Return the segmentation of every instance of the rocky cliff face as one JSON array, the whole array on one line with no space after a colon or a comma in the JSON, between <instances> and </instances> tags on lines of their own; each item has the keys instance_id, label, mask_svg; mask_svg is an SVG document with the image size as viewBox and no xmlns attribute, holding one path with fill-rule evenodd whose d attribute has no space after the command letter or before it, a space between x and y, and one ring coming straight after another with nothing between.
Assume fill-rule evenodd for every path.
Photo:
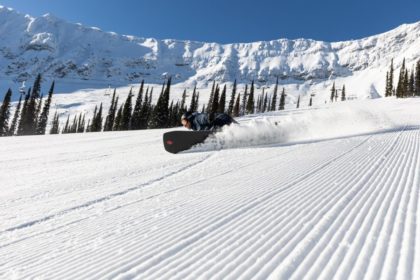
<instances>
[{"instance_id":1,"label":"rocky cliff face","mask_svg":"<svg viewBox=\"0 0 420 280\"><path fill-rule=\"evenodd\" d=\"M290 40L284 39L250 43L221 44L174 40L158 40L151 38L140 38L101 31L100 29L67 22L48 14L37 18L22 14L4 7L0 7L0 79L12 81L16 83L33 79L37 73L43 73L46 79L60 79L70 82L87 84L91 83L99 86L120 85L138 82L143 79L150 83L159 83L167 76L172 76L175 83L196 84L203 86L214 80L223 83L237 79L239 83L246 83L254 79L260 84L273 84L278 76L283 84L311 82L316 83L342 77L348 77L367 69L387 69L392 57L396 62L396 68L404 56L409 64L420 58L420 22L403 25L386 33L362 39L342 42L326 42L303 39Z\"/></svg>"}]
</instances>

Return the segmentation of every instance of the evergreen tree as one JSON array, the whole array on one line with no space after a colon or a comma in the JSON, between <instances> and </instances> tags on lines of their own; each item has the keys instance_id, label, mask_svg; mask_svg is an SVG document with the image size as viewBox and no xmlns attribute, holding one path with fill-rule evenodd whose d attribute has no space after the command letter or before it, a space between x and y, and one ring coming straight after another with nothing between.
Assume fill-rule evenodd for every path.
<instances>
[{"instance_id":1,"label":"evergreen tree","mask_svg":"<svg viewBox=\"0 0 420 280\"><path fill-rule=\"evenodd\" d=\"M98 132L102 131L102 126L103 120L102 113L103 107L101 102L98 112L95 117L92 121L93 128L92 131L94 132Z\"/></svg>"},{"instance_id":2,"label":"evergreen tree","mask_svg":"<svg viewBox=\"0 0 420 280\"><path fill-rule=\"evenodd\" d=\"M235 100L237 84L236 80L235 78L232 90L231 96L228 107L228 115L232 115L233 113L234 106L235 104Z\"/></svg>"},{"instance_id":3,"label":"evergreen tree","mask_svg":"<svg viewBox=\"0 0 420 280\"><path fill-rule=\"evenodd\" d=\"M0 136L7 136L9 131L9 127L10 109L10 105L12 93L11 89L9 88L5 96L2 104L0 107Z\"/></svg>"},{"instance_id":4,"label":"evergreen tree","mask_svg":"<svg viewBox=\"0 0 420 280\"><path fill-rule=\"evenodd\" d=\"M132 89L130 89L129 93L123 107L121 123L120 130L128 130L130 127L130 122L132 114Z\"/></svg>"},{"instance_id":5,"label":"evergreen tree","mask_svg":"<svg viewBox=\"0 0 420 280\"><path fill-rule=\"evenodd\" d=\"M346 99L345 85L343 85L341 97L341 101L345 101Z\"/></svg>"},{"instance_id":6,"label":"evergreen tree","mask_svg":"<svg viewBox=\"0 0 420 280\"><path fill-rule=\"evenodd\" d=\"M29 92L31 93L26 103L26 98L25 100L24 107L22 111L20 122L19 124L18 135L32 135L36 133L37 124L38 118L38 112L41 87L41 81L42 79L40 74L38 74L34 82L33 88Z\"/></svg>"},{"instance_id":7,"label":"evergreen tree","mask_svg":"<svg viewBox=\"0 0 420 280\"><path fill-rule=\"evenodd\" d=\"M50 105L51 105L52 97L54 90L55 82L53 81L50 88L48 95L47 101L45 103L41 114L38 121L37 132L37 134L41 135L45 134L48 120Z\"/></svg>"},{"instance_id":8,"label":"evergreen tree","mask_svg":"<svg viewBox=\"0 0 420 280\"><path fill-rule=\"evenodd\" d=\"M104 127L104 131L112 131L115 117L116 111L116 109L118 105L118 95L116 98L116 89L114 89L114 90L110 107L108 111L108 114L105 121Z\"/></svg>"},{"instance_id":9,"label":"evergreen tree","mask_svg":"<svg viewBox=\"0 0 420 280\"><path fill-rule=\"evenodd\" d=\"M285 108L285 102L286 96L285 89L283 86L282 92L280 97L279 110L284 110Z\"/></svg>"},{"instance_id":10,"label":"evergreen tree","mask_svg":"<svg viewBox=\"0 0 420 280\"><path fill-rule=\"evenodd\" d=\"M399 98L403 98L405 95L405 90L406 88L404 87L405 81L404 82L405 74L405 57L403 60L402 66L400 70L399 76L398 83L396 91L396 97Z\"/></svg>"},{"instance_id":11,"label":"evergreen tree","mask_svg":"<svg viewBox=\"0 0 420 280\"><path fill-rule=\"evenodd\" d=\"M414 74L414 70L412 71L411 72L409 76L408 85L408 94L411 98L411 96L415 96L415 85Z\"/></svg>"},{"instance_id":12,"label":"evergreen tree","mask_svg":"<svg viewBox=\"0 0 420 280\"><path fill-rule=\"evenodd\" d=\"M393 71L394 73L393 64L393 60L392 58L391 63L390 69L387 73L386 76L386 80L385 95L386 97L393 96L394 94L393 77Z\"/></svg>"},{"instance_id":13,"label":"evergreen tree","mask_svg":"<svg viewBox=\"0 0 420 280\"><path fill-rule=\"evenodd\" d=\"M243 94L242 102L240 110L240 114L241 116L245 115L246 111L246 107L248 95L248 87L246 83L245 87L244 96Z\"/></svg>"},{"instance_id":14,"label":"evergreen tree","mask_svg":"<svg viewBox=\"0 0 420 280\"><path fill-rule=\"evenodd\" d=\"M404 81L403 83L404 93L403 97L408 97L409 95L409 82L408 71L406 68L404 75Z\"/></svg>"},{"instance_id":15,"label":"evergreen tree","mask_svg":"<svg viewBox=\"0 0 420 280\"><path fill-rule=\"evenodd\" d=\"M194 88L193 93L191 98L191 102L189 107L189 111L194 112L196 107L196 88Z\"/></svg>"},{"instance_id":16,"label":"evergreen tree","mask_svg":"<svg viewBox=\"0 0 420 280\"><path fill-rule=\"evenodd\" d=\"M271 111L275 111L276 109L277 96L278 86L278 78L277 76L276 83L276 84L274 88L274 91L271 103L270 110Z\"/></svg>"},{"instance_id":17,"label":"evergreen tree","mask_svg":"<svg viewBox=\"0 0 420 280\"><path fill-rule=\"evenodd\" d=\"M219 93L220 89L218 84L217 83L214 93L213 100L212 104L207 105L211 107L210 114L210 120L213 116L215 112L216 113L218 109L219 99Z\"/></svg>"},{"instance_id":18,"label":"evergreen tree","mask_svg":"<svg viewBox=\"0 0 420 280\"><path fill-rule=\"evenodd\" d=\"M123 105L125 104L122 104L119 109L117 113L115 118L113 127L113 131L117 131L121 130L120 128L121 124L122 116Z\"/></svg>"},{"instance_id":19,"label":"evergreen tree","mask_svg":"<svg viewBox=\"0 0 420 280\"><path fill-rule=\"evenodd\" d=\"M227 89L225 84L224 87L222 91L222 93L220 97L220 100L219 100L217 112L222 113L226 112L225 111L226 97L226 93Z\"/></svg>"},{"instance_id":20,"label":"evergreen tree","mask_svg":"<svg viewBox=\"0 0 420 280\"><path fill-rule=\"evenodd\" d=\"M25 100L22 107L21 111L21 115L19 121L18 130L17 135L23 135L23 133L25 126L26 114L28 106L31 93L31 88L29 88L27 93L25 96Z\"/></svg>"},{"instance_id":21,"label":"evergreen tree","mask_svg":"<svg viewBox=\"0 0 420 280\"><path fill-rule=\"evenodd\" d=\"M249 114L253 114L254 112L254 108L255 104L254 99L254 81L252 81L250 89L249 97L248 98L246 108L246 113Z\"/></svg>"},{"instance_id":22,"label":"evergreen tree","mask_svg":"<svg viewBox=\"0 0 420 280\"><path fill-rule=\"evenodd\" d=\"M416 68L415 81L415 94L416 96L420 96L420 59L419 59L416 64Z\"/></svg>"},{"instance_id":23,"label":"evergreen tree","mask_svg":"<svg viewBox=\"0 0 420 280\"><path fill-rule=\"evenodd\" d=\"M41 91L41 83L42 79L40 74L38 74L34 82L31 95L29 102L27 106L24 123L23 135L32 135L36 133L36 129L37 125L38 115Z\"/></svg>"},{"instance_id":24,"label":"evergreen tree","mask_svg":"<svg viewBox=\"0 0 420 280\"><path fill-rule=\"evenodd\" d=\"M142 106L143 98L144 81L143 79L136 99L136 100L133 113L131 117L131 120L129 121L130 125L129 129L131 129L135 130L140 129L140 115Z\"/></svg>"},{"instance_id":25,"label":"evergreen tree","mask_svg":"<svg viewBox=\"0 0 420 280\"><path fill-rule=\"evenodd\" d=\"M194 110L192 111L196 111L198 110L199 102L200 92L197 92L194 104L194 108L193 108Z\"/></svg>"},{"instance_id":26,"label":"evergreen tree","mask_svg":"<svg viewBox=\"0 0 420 280\"><path fill-rule=\"evenodd\" d=\"M389 95L390 93L389 97L390 96L396 95L394 93L394 85L393 80L394 70L393 63L393 59L391 59L391 63L389 75Z\"/></svg>"},{"instance_id":27,"label":"evergreen tree","mask_svg":"<svg viewBox=\"0 0 420 280\"><path fill-rule=\"evenodd\" d=\"M239 117L240 113L240 94L238 94L233 110L233 117Z\"/></svg>"},{"instance_id":28,"label":"evergreen tree","mask_svg":"<svg viewBox=\"0 0 420 280\"><path fill-rule=\"evenodd\" d=\"M215 81L213 81L213 82L210 95L209 98L208 104L207 107L207 113L211 113L213 109L214 98L215 88L216 90L215 85Z\"/></svg>"},{"instance_id":29,"label":"evergreen tree","mask_svg":"<svg viewBox=\"0 0 420 280\"><path fill-rule=\"evenodd\" d=\"M185 112L186 110L186 98L187 94L186 89L184 89L181 100L181 104L179 106L179 111L181 112ZM194 89L193 93L195 92L196 88L195 86Z\"/></svg>"},{"instance_id":30,"label":"evergreen tree","mask_svg":"<svg viewBox=\"0 0 420 280\"><path fill-rule=\"evenodd\" d=\"M389 73L387 70L386 74L386 78L385 93L385 97L387 97L391 95L390 89L389 86Z\"/></svg>"},{"instance_id":31,"label":"evergreen tree","mask_svg":"<svg viewBox=\"0 0 420 280\"><path fill-rule=\"evenodd\" d=\"M331 92L330 101L333 102L334 102L334 98L336 93L335 84L335 83L334 81L332 88L331 87Z\"/></svg>"},{"instance_id":32,"label":"evergreen tree","mask_svg":"<svg viewBox=\"0 0 420 280\"><path fill-rule=\"evenodd\" d=\"M260 95L257 100L256 110L258 114L259 113L262 111L262 98Z\"/></svg>"},{"instance_id":33,"label":"evergreen tree","mask_svg":"<svg viewBox=\"0 0 420 280\"><path fill-rule=\"evenodd\" d=\"M62 131L62 135L63 134L69 133L69 127L70 115L68 115L68 117L64 127Z\"/></svg>"},{"instance_id":34,"label":"evergreen tree","mask_svg":"<svg viewBox=\"0 0 420 280\"><path fill-rule=\"evenodd\" d=\"M17 125L20 113L21 108L22 94L19 99L19 101L15 111L11 126L10 125L9 131L9 135L13 136L14 135L15 135Z\"/></svg>"},{"instance_id":35,"label":"evergreen tree","mask_svg":"<svg viewBox=\"0 0 420 280\"><path fill-rule=\"evenodd\" d=\"M169 121L169 100L170 94L171 78L169 78L167 82L167 86L163 88L161 93L154 109L153 112L150 122L150 127L153 128L163 128L168 127Z\"/></svg>"},{"instance_id":36,"label":"evergreen tree","mask_svg":"<svg viewBox=\"0 0 420 280\"><path fill-rule=\"evenodd\" d=\"M73 119L73 121L69 129L69 133L76 133L77 131L77 124L78 126L77 119L77 115L75 115Z\"/></svg>"},{"instance_id":37,"label":"evergreen tree","mask_svg":"<svg viewBox=\"0 0 420 280\"><path fill-rule=\"evenodd\" d=\"M50 130L50 134L58 134L59 132L59 117L57 111L56 111L53 118L53 122Z\"/></svg>"},{"instance_id":38,"label":"evergreen tree","mask_svg":"<svg viewBox=\"0 0 420 280\"><path fill-rule=\"evenodd\" d=\"M266 112L268 107L268 98L267 94L264 94L263 92L264 99L263 101L262 112ZM264 89L263 90L264 92Z\"/></svg>"},{"instance_id":39,"label":"evergreen tree","mask_svg":"<svg viewBox=\"0 0 420 280\"><path fill-rule=\"evenodd\" d=\"M83 114L83 118L82 116L81 120L79 120L79 124L78 126L77 133L83 133L85 130L85 114Z\"/></svg>"},{"instance_id":40,"label":"evergreen tree","mask_svg":"<svg viewBox=\"0 0 420 280\"><path fill-rule=\"evenodd\" d=\"M43 95L42 93L39 99L35 113L34 131L34 134L37 134L38 123L40 119L41 109L43 102Z\"/></svg>"},{"instance_id":41,"label":"evergreen tree","mask_svg":"<svg viewBox=\"0 0 420 280\"><path fill-rule=\"evenodd\" d=\"M141 123L142 125L142 129L146 129L150 120L151 115L154 109L151 103L152 102L152 98L153 88L151 88L151 90L148 96L147 100L145 100L142 110L141 116L142 114L142 119Z\"/></svg>"},{"instance_id":42,"label":"evergreen tree","mask_svg":"<svg viewBox=\"0 0 420 280\"><path fill-rule=\"evenodd\" d=\"M298 97L296 108L298 109L300 106L300 94Z\"/></svg>"}]
</instances>

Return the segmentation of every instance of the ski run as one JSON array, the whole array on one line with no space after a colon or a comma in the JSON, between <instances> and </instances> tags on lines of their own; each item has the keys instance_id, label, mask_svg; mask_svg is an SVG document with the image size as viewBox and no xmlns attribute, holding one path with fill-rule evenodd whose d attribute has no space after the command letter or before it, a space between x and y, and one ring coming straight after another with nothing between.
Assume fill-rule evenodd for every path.
<instances>
[{"instance_id":1,"label":"ski run","mask_svg":"<svg viewBox=\"0 0 420 280\"><path fill-rule=\"evenodd\" d=\"M0 279L420 279L420 99L413 98L402 100L384 99L357 101L239 118L239 126L227 128L214 139L190 151L175 155L165 152L162 143L163 130L15 137L0 138L0 173L1 183L0 206Z\"/></svg>"}]
</instances>

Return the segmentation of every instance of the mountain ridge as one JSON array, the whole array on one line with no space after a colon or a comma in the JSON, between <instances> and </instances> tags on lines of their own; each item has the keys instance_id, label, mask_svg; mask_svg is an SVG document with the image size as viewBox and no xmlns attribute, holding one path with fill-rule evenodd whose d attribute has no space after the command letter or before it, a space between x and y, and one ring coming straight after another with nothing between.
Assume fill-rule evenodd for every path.
<instances>
[{"instance_id":1,"label":"mountain ridge","mask_svg":"<svg viewBox=\"0 0 420 280\"><path fill-rule=\"evenodd\" d=\"M172 76L174 82L192 86L207 87L209 82L216 81L221 83L232 82L236 79L240 83L249 83L252 79L261 85L274 83L278 77L283 84L314 84L338 78L350 77L356 73L370 68L385 69L393 57L396 69L405 57L409 65L420 58L420 50L414 46L420 45L420 21L412 24L404 24L390 31L360 39L337 42L328 42L309 39L282 39L244 43L220 44L186 40L145 38L103 31L96 27L87 27L78 23L70 23L51 14L35 17L21 14L12 9L0 6L0 37L4 38L0 44L0 78L16 84L33 79L37 73L43 73L47 80L79 81L86 85L94 87L120 86L138 82L144 79L150 83L161 83L167 76Z\"/></svg>"}]
</instances>

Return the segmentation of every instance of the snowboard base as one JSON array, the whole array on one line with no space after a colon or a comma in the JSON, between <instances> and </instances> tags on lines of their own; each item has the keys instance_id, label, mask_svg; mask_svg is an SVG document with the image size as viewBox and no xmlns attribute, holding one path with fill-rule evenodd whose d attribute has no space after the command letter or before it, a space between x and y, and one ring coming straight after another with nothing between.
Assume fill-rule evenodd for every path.
<instances>
[{"instance_id":1,"label":"snowboard base","mask_svg":"<svg viewBox=\"0 0 420 280\"><path fill-rule=\"evenodd\" d=\"M163 134L163 141L166 152L167 151L175 154L189 149L197 144L203 143L207 138L207 137L213 133L213 131L170 131L172 132L167 132Z\"/></svg>"}]
</instances>

